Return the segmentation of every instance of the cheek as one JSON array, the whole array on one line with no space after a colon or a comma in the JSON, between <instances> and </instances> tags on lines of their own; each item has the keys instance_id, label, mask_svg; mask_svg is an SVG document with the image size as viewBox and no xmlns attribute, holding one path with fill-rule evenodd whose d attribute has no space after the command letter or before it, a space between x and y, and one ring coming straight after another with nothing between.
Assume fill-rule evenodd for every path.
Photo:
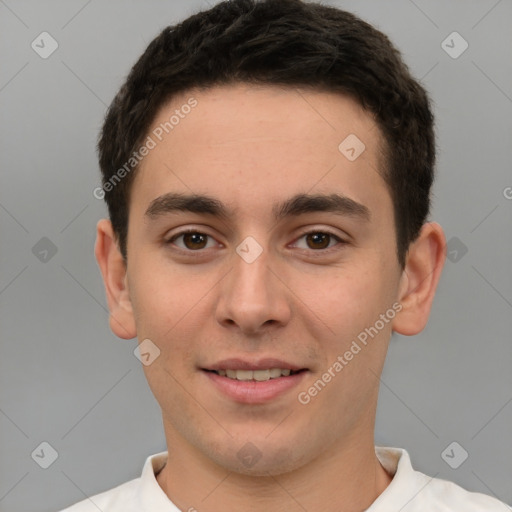
<instances>
[{"instance_id":1,"label":"cheek","mask_svg":"<svg viewBox=\"0 0 512 512\"><path fill-rule=\"evenodd\" d=\"M195 276L179 267L168 264L158 265L154 263L150 265L139 266L136 280L130 288L138 337L140 341L149 338L161 349L158 359L160 371L166 368L177 375L192 368L196 362L194 357L198 351L197 342L205 337L201 335L202 323L213 316L212 304L207 293L219 278L215 276L205 277ZM153 370L148 366L148 375Z\"/></svg>"},{"instance_id":2,"label":"cheek","mask_svg":"<svg viewBox=\"0 0 512 512\"><path fill-rule=\"evenodd\" d=\"M130 285L130 295L135 315L139 337L149 335L148 330L154 335L163 336L171 330L180 326L180 321L198 305L204 292L204 288L208 284L192 277L187 277L187 273L168 263L152 262L145 263L133 262L137 270L135 279Z\"/></svg>"},{"instance_id":3,"label":"cheek","mask_svg":"<svg viewBox=\"0 0 512 512\"><path fill-rule=\"evenodd\" d=\"M367 314L372 305L377 299L378 291L375 286L375 276L367 270L351 265L350 267L331 270L323 275L309 278L304 285L304 292L308 302L332 323L333 327L348 326L363 315Z\"/></svg>"},{"instance_id":4,"label":"cheek","mask_svg":"<svg viewBox=\"0 0 512 512\"><path fill-rule=\"evenodd\" d=\"M163 410L185 410L188 406L183 397L182 383L190 379L190 372L194 370L197 351L195 343L199 326L194 320L199 315L207 315L206 304L200 300L204 293L200 288L197 280L181 277L174 272L167 275L153 267L151 272L139 272L133 291L133 298L137 332L140 341L149 338L159 349L159 356L149 365L143 367L148 383Z\"/></svg>"},{"instance_id":5,"label":"cheek","mask_svg":"<svg viewBox=\"0 0 512 512\"><path fill-rule=\"evenodd\" d=\"M376 258L371 261L367 258L365 263L339 268L324 275L310 276L302 285L303 292L298 294L323 322L334 336L328 335L328 339L332 340L332 351L338 353L346 348L362 332L374 325L385 312L392 306L394 298L393 291L396 284L389 277L390 271L386 262ZM379 321L378 327L381 337L389 336L391 324L386 322L383 327Z\"/></svg>"}]
</instances>

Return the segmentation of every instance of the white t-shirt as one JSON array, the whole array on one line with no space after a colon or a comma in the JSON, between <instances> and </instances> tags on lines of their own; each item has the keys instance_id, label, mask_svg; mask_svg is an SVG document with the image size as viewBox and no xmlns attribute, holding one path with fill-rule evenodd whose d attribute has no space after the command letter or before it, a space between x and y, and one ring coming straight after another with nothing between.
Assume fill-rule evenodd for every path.
<instances>
[{"instance_id":1,"label":"white t-shirt","mask_svg":"<svg viewBox=\"0 0 512 512\"><path fill-rule=\"evenodd\" d=\"M497 499L478 493L472 493L449 481L429 477L413 469L408 452L404 449L375 446L376 454L382 465L393 478L390 484L365 512L510 512L512 508ZM95 495L60 512L109 512L180 512L178 508L171 502L159 485L155 476L164 466L167 458L167 452L162 452L148 457L144 465L141 477L122 484L108 491Z\"/></svg>"}]
</instances>

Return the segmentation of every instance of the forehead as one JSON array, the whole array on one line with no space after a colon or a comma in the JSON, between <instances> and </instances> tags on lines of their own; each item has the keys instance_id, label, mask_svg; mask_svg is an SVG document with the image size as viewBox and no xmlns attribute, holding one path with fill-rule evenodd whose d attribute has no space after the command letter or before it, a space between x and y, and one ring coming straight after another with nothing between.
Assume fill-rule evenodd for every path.
<instances>
[{"instance_id":1,"label":"forehead","mask_svg":"<svg viewBox=\"0 0 512 512\"><path fill-rule=\"evenodd\" d=\"M388 192L379 172L382 145L380 131L370 114L352 99L339 94L287 87L234 84L202 90L190 90L175 97L160 108L147 134L154 146L141 162L133 184L132 197L146 204L166 191L203 194L224 200L239 211L244 202L255 208L271 208L273 203L295 194L311 191L321 193L339 192L364 204L370 200L372 194Z\"/></svg>"}]
</instances>

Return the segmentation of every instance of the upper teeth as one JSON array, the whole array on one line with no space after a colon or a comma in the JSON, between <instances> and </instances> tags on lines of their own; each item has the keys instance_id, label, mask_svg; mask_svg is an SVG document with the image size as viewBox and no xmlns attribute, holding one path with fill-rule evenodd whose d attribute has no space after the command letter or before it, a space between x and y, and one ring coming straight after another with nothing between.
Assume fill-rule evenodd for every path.
<instances>
[{"instance_id":1,"label":"upper teeth","mask_svg":"<svg viewBox=\"0 0 512 512\"><path fill-rule=\"evenodd\" d=\"M284 376L289 376L291 372L291 369L286 369L272 368L274 369L256 370L255 371L249 370L218 370L215 372L222 376L226 376L229 378L244 381L252 380L261 381L266 381L270 379L277 378Z\"/></svg>"}]
</instances>

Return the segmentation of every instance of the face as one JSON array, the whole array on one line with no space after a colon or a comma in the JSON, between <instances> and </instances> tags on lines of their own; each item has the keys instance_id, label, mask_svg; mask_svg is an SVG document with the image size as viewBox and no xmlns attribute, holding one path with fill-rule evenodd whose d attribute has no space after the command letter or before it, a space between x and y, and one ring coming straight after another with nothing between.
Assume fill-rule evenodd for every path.
<instances>
[{"instance_id":1,"label":"face","mask_svg":"<svg viewBox=\"0 0 512 512\"><path fill-rule=\"evenodd\" d=\"M161 352L144 370L150 386L162 408L167 440L228 469L249 474L276 474L303 466L317 457L373 436L378 384L395 316L402 274L397 261L392 201L387 187L379 172L381 139L377 124L353 100L335 94L239 84L183 94L161 109L148 134L156 144L142 161L131 190L126 283L138 342L149 339ZM177 110L181 113L167 132L161 128ZM192 195L208 198L187 200Z\"/></svg>"}]
</instances>

